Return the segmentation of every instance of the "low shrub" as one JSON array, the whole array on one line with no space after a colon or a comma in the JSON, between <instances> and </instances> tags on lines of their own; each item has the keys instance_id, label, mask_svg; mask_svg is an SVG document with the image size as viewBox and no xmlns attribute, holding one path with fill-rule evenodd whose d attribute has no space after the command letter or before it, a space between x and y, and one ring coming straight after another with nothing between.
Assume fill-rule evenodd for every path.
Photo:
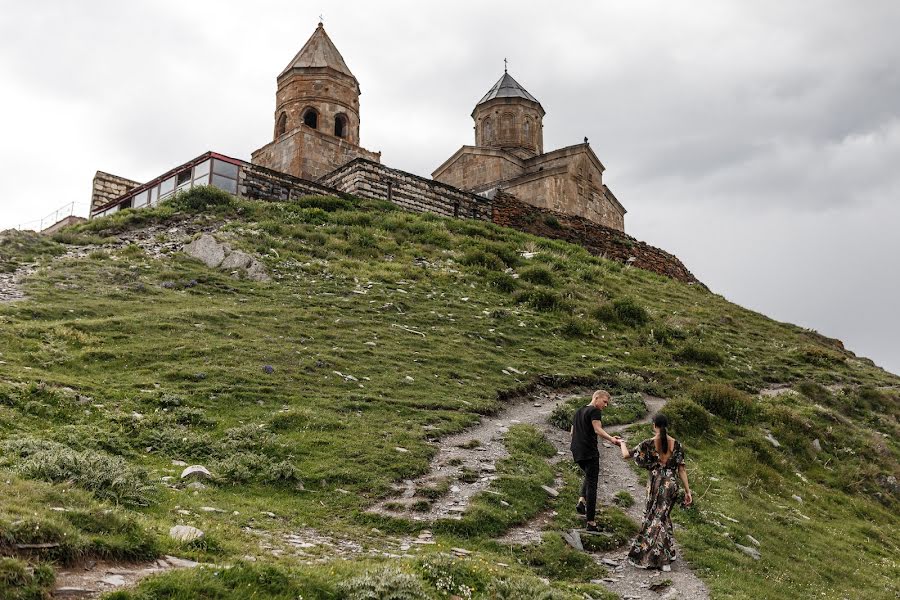
<instances>
[{"instance_id":1,"label":"low shrub","mask_svg":"<svg viewBox=\"0 0 900 600\"><path fill-rule=\"evenodd\" d=\"M678 361L684 363L690 363L708 366L719 366L725 363L724 356L719 352L715 350L692 344L689 344L684 346L672 356Z\"/></svg>"},{"instance_id":2,"label":"low shrub","mask_svg":"<svg viewBox=\"0 0 900 600\"><path fill-rule=\"evenodd\" d=\"M539 544L531 544L523 547L521 561L533 569L540 575L549 579L581 581L587 581L605 576L605 570L594 561L589 555L575 550L565 543L560 535L556 533L546 533Z\"/></svg>"},{"instance_id":3,"label":"low shrub","mask_svg":"<svg viewBox=\"0 0 900 600\"><path fill-rule=\"evenodd\" d=\"M484 268L489 270L500 271L505 268L503 261L495 254L487 252L482 249L469 249L459 261L461 265L479 267Z\"/></svg>"},{"instance_id":4,"label":"low shrub","mask_svg":"<svg viewBox=\"0 0 900 600\"><path fill-rule=\"evenodd\" d=\"M574 317L570 317L565 319L559 329L560 334L569 338L580 338L590 335L590 329L584 320Z\"/></svg>"},{"instance_id":5,"label":"low shrub","mask_svg":"<svg viewBox=\"0 0 900 600\"><path fill-rule=\"evenodd\" d=\"M634 505L635 501L633 496L626 490L622 490L617 492L613 500L616 505L622 508L628 508Z\"/></svg>"},{"instance_id":6,"label":"low shrub","mask_svg":"<svg viewBox=\"0 0 900 600\"><path fill-rule=\"evenodd\" d=\"M402 600L429 600L432 596L426 592L420 579L415 576L393 568L386 568L379 571L369 572L348 579L338 584L339 597L345 600L372 600L379 599Z\"/></svg>"},{"instance_id":7,"label":"low shrub","mask_svg":"<svg viewBox=\"0 0 900 600\"><path fill-rule=\"evenodd\" d=\"M625 297L601 305L592 311L593 316L599 320L611 324L619 324L630 327L639 327L649 322L650 317L646 310L631 298Z\"/></svg>"},{"instance_id":8,"label":"low shrub","mask_svg":"<svg viewBox=\"0 0 900 600\"><path fill-rule=\"evenodd\" d=\"M470 562L443 553L432 555L424 558L418 563L417 570L425 581L435 588L441 597L447 597L458 596L464 598L471 598L486 588L491 578L488 574L477 569Z\"/></svg>"},{"instance_id":9,"label":"low shrub","mask_svg":"<svg viewBox=\"0 0 900 600\"><path fill-rule=\"evenodd\" d=\"M735 424L743 424L753 421L757 413L753 399L750 395L723 384L700 384L691 389L690 397L711 413Z\"/></svg>"},{"instance_id":10,"label":"low shrub","mask_svg":"<svg viewBox=\"0 0 900 600\"><path fill-rule=\"evenodd\" d=\"M50 590L55 578L53 569L48 565L40 565L32 566L23 561L14 558L0 557L0 597L6 600L37 600L49 597Z\"/></svg>"},{"instance_id":11,"label":"low shrub","mask_svg":"<svg viewBox=\"0 0 900 600\"><path fill-rule=\"evenodd\" d=\"M502 293L512 293L518 289L518 284L515 278L507 273L501 272L495 272L489 274L487 278L488 283Z\"/></svg>"},{"instance_id":12,"label":"low shrub","mask_svg":"<svg viewBox=\"0 0 900 600\"><path fill-rule=\"evenodd\" d=\"M555 283L555 279L551 271L545 267L541 266L534 266L522 270L520 273L520 279L535 284L553 287Z\"/></svg>"},{"instance_id":13,"label":"low shrub","mask_svg":"<svg viewBox=\"0 0 900 600\"><path fill-rule=\"evenodd\" d=\"M569 600L583 596L575 596L553 588L538 579L519 576L491 581L485 596L494 600Z\"/></svg>"},{"instance_id":14,"label":"low shrub","mask_svg":"<svg viewBox=\"0 0 900 600\"><path fill-rule=\"evenodd\" d=\"M830 404L833 400L833 396L827 388L822 385L812 381L804 381L796 386L797 391L811 400L825 405Z\"/></svg>"},{"instance_id":15,"label":"low shrub","mask_svg":"<svg viewBox=\"0 0 900 600\"><path fill-rule=\"evenodd\" d=\"M536 290L523 290L515 296L515 301L520 304L525 304L538 311L545 312L563 311L568 309L568 305L554 292L547 290Z\"/></svg>"},{"instance_id":16,"label":"low shrub","mask_svg":"<svg viewBox=\"0 0 900 600\"><path fill-rule=\"evenodd\" d=\"M697 437L708 431L710 427L710 416L706 409L689 398L674 398L665 405L664 412L669 420L671 431L679 436L688 436Z\"/></svg>"},{"instance_id":17,"label":"low shrub","mask_svg":"<svg viewBox=\"0 0 900 600\"><path fill-rule=\"evenodd\" d=\"M233 206L236 197L218 188L211 186L198 186L186 191L177 193L167 204L174 210L181 210L194 212L199 211L207 211L214 208L221 208Z\"/></svg>"},{"instance_id":18,"label":"low shrub","mask_svg":"<svg viewBox=\"0 0 900 600\"><path fill-rule=\"evenodd\" d=\"M132 466L120 457L93 450L76 451L63 444L26 437L3 443L4 452L21 460L8 461L10 466L25 477L54 483L70 481L101 499L132 506L146 506L151 504L156 494L156 489L150 482L148 474L144 469Z\"/></svg>"},{"instance_id":19,"label":"low shrub","mask_svg":"<svg viewBox=\"0 0 900 600\"><path fill-rule=\"evenodd\" d=\"M353 209L353 203L345 199L332 196L312 195L308 195L299 198L292 203L298 207L305 209L317 209L326 212L333 212Z\"/></svg>"}]
</instances>

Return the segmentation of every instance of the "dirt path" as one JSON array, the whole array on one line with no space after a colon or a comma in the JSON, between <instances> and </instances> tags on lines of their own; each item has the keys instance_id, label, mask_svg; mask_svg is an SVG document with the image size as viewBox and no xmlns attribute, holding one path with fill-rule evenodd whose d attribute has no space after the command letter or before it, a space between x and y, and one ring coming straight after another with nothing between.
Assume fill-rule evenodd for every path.
<instances>
[{"instance_id":1,"label":"dirt path","mask_svg":"<svg viewBox=\"0 0 900 600\"><path fill-rule=\"evenodd\" d=\"M68 568L57 570L52 598L97 598L103 594L134 585L144 577L176 569L193 568L199 566L196 562L171 556L165 556L155 561L144 563L120 563L105 561L86 561Z\"/></svg>"},{"instance_id":2,"label":"dirt path","mask_svg":"<svg viewBox=\"0 0 900 600\"><path fill-rule=\"evenodd\" d=\"M398 496L380 503L371 510L412 519L430 521L439 518L459 518L473 495L486 489L495 477L496 461L506 456L501 438L511 425L521 423L536 426L557 449L557 456L551 463L570 460L568 433L549 424L548 416L557 405L573 397L587 395L587 390L563 393L541 390L494 416L484 418L480 424L462 433L444 439L428 474L416 480L409 480L397 488ZM627 547L613 551L593 554L593 558L609 570L609 576L601 582L625 600L665 599L704 600L710 597L706 588L683 560L675 561L670 572L649 571L633 567L626 561ZM637 524L642 520L645 491L630 463L621 459L619 448L601 443L601 465L598 504L612 505L615 494L623 489L629 491L637 502L625 511ZM504 543L521 544L539 542L555 514L550 510L541 513L524 525L513 528L497 540ZM428 507L421 505L417 511L415 504L424 499L421 490L438 486L441 481L450 486L448 492ZM665 399L644 395L648 413L640 422L649 423L653 415L665 405ZM611 433L620 433L631 424L606 428ZM656 591L650 588L667 580L669 584ZM635 444L640 440L629 438L629 444ZM558 477L555 487L563 485Z\"/></svg>"},{"instance_id":3,"label":"dirt path","mask_svg":"<svg viewBox=\"0 0 900 600\"><path fill-rule=\"evenodd\" d=\"M484 418L480 424L461 433L441 440L440 448L428 474L415 480L408 480L396 489L398 495L374 505L370 511L422 521L431 521L441 518L461 518L472 496L487 489L496 476L496 463L508 455L502 441L504 435L512 425L527 424L535 426L551 439L559 450L568 452L567 434L551 426L547 421L547 417L556 405L573 396L547 391L541 391L493 416ZM426 506L426 490L439 490L447 487L447 492Z\"/></svg>"}]
</instances>

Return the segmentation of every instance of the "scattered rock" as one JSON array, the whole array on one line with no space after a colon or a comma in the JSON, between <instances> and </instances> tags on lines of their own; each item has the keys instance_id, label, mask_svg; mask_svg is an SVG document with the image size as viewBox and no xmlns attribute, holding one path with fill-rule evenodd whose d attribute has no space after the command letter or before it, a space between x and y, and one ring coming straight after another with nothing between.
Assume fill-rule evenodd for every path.
<instances>
[{"instance_id":1,"label":"scattered rock","mask_svg":"<svg viewBox=\"0 0 900 600\"><path fill-rule=\"evenodd\" d=\"M741 545L739 544L735 544L737 548L755 560L760 560L761 556L760 552L755 548Z\"/></svg>"},{"instance_id":2,"label":"scattered rock","mask_svg":"<svg viewBox=\"0 0 900 600\"><path fill-rule=\"evenodd\" d=\"M119 587L125 585L126 581L122 575L109 575L99 580L103 583L110 586Z\"/></svg>"},{"instance_id":3,"label":"scattered rock","mask_svg":"<svg viewBox=\"0 0 900 600\"><path fill-rule=\"evenodd\" d=\"M812 445L813 449L817 452L821 452L822 448L820 440L818 438L813 440Z\"/></svg>"},{"instance_id":4,"label":"scattered rock","mask_svg":"<svg viewBox=\"0 0 900 600\"><path fill-rule=\"evenodd\" d=\"M166 562L174 568L194 568L200 564L191 560L176 557L169 555L164 556Z\"/></svg>"},{"instance_id":5,"label":"scattered rock","mask_svg":"<svg viewBox=\"0 0 900 600\"><path fill-rule=\"evenodd\" d=\"M207 468L201 465L191 465L184 469L180 476L182 480L191 478L196 479L208 479L212 478L212 475Z\"/></svg>"},{"instance_id":6,"label":"scattered rock","mask_svg":"<svg viewBox=\"0 0 900 600\"><path fill-rule=\"evenodd\" d=\"M767 433L764 439L765 439L771 443L775 448L780 448L781 446L780 442L769 432L767 432Z\"/></svg>"},{"instance_id":7,"label":"scattered rock","mask_svg":"<svg viewBox=\"0 0 900 600\"><path fill-rule=\"evenodd\" d=\"M559 496L559 491L555 489L545 485L540 486L546 493L555 498Z\"/></svg>"},{"instance_id":8,"label":"scattered rock","mask_svg":"<svg viewBox=\"0 0 900 600\"><path fill-rule=\"evenodd\" d=\"M752 536L748 534L746 536L749 541L758 548L760 546L760 542Z\"/></svg>"},{"instance_id":9,"label":"scattered rock","mask_svg":"<svg viewBox=\"0 0 900 600\"><path fill-rule=\"evenodd\" d=\"M395 447L394 450L400 453L408 453L409 451L408 449L401 447Z\"/></svg>"},{"instance_id":10,"label":"scattered rock","mask_svg":"<svg viewBox=\"0 0 900 600\"><path fill-rule=\"evenodd\" d=\"M466 556L472 554L470 553L472 552L462 548L454 547L455 548L451 548L451 552L457 555L462 556Z\"/></svg>"},{"instance_id":11,"label":"scattered rock","mask_svg":"<svg viewBox=\"0 0 900 600\"><path fill-rule=\"evenodd\" d=\"M214 268L219 267L225 259L225 251L224 246L218 243L213 236L203 233L200 237L185 246L182 250L188 255L201 261L209 267Z\"/></svg>"},{"instance_id":12,"label":"scattered rock","mask_svg":"<svg viewBox=\"0 0 900 600\"><path fill-rule=\"evenodd\" d=\"M263 266L258 262L254 260L251 264L246 273L248 279L255 281L262 282L269 281L270 277Z\"/></svg>"},{"instance_id":13,"label":"scattered rock","mask_svg":"<svg viewBox=\"0 0 900 600\"><path fill-rule=\"evenodd\" d=\"M584 549L579 532L573 529L567 532L563 532L562 536L564 540L568 544L574 549L580 551L584 551Z\"/></svg>"},{"instance_id":14,"label":"scattered rock","mask_svg":"<svg viewBox=\"0 0 900 600\"><path fill-rule=\"evenodd\" d=\"M796 495L792 495L792 499L793 499L799 503L803 503L803 500L801 496L794 494Z\"/></svg>"},{"instance_id":15,"label":"scattered rock","mask_svg":"<svg viewBox=\"0 0 900 600\"><path fill-rule=\"evenodd\" d=\"M273 374L275 371L274 367L270 365L267 365L263 366L263 372L267 374Z\"/></svg>"},{"instance_id":16,"label":"scattered rock","mask_svg":"<svg viewBox=\"0 0 900 600\"><path fill-rule=\"evenodd\" d=\"M186 543L201 539L205 536L204 532L197 528L185 525L176 525L169 529L169 536L173 539L179 542Z\"/></svg>"},{"instance_id":17,"label":"scattered rock","mask_svg":"<svg viewBox=\"0 0 900 600\"><path fill-rule=\"evenodd\" d=\"M190 490L197 491L208 489L206 485L198 481L196 481L187 485L186 488Z\"/></svg>"},{"instance_id":18,"label":"scattered rock","mask_svg":"<svg viewBox=\"0 0 900 600\"><path fill-rule=\"evenodd\" d=\"M250 267L253 262L252 257L243 251L236 250L227 255L219 266L225 270L231 270L246 269Z\"/></svg>"},{"instance_id":19,"label":"scattered rock","mask_svg":"<svg viewBox=\"0 0 900 600\"><path fill-rule=\"evenodd\" d=\"M185 462L180 460L172 460L172 465L175 466L185 467L189 465Z\"/></svg>"}]
</instances>

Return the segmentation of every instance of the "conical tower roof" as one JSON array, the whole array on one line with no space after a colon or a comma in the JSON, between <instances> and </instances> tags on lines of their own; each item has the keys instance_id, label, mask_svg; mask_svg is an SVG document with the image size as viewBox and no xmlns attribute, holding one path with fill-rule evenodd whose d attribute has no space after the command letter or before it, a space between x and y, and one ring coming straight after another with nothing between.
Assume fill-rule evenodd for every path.
<instances>
[{"instance_id":1,"label":"conical tower roof","mask_svg":"<svg viewBox=\"0 0 900 600\"><path fill-rule=\"evenodd\" d=\"M280 75L279 78L294 69L311 68L330 68L356 80L343 58L325 31L321 21L316 30Z\"/></svg>"},{"instance_id":2,"label":"conical tower roof","mask_svg":"<svg viewBox=\"0 0 900 600\"><path fill-rule=\"evenodd\" d=\"M540 104L538 100L527 91L511 76L505 71L503 75L476 105L477 106L495 98L522 98Z\"/></svg>"}]
</instances>

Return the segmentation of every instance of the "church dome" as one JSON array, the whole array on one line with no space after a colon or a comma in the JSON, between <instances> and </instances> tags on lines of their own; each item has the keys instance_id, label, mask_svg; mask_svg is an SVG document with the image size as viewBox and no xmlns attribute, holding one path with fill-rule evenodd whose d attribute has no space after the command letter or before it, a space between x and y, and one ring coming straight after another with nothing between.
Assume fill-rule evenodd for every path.
<instances>
[{"instance_id":1,"label":"church dome","mask_svg":"<svg viewBox=\"0 0 900 600\"><path fill-rule=\"evenodd\" d=\"M536 98L535 98L511 76L505 71L503 75L476 105L477 106L494 99L499 98L520 98L540 104Z\"/></svg>"}]
</instances>

